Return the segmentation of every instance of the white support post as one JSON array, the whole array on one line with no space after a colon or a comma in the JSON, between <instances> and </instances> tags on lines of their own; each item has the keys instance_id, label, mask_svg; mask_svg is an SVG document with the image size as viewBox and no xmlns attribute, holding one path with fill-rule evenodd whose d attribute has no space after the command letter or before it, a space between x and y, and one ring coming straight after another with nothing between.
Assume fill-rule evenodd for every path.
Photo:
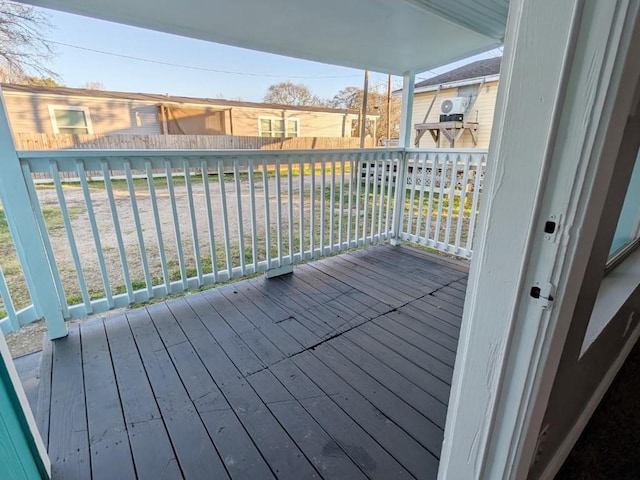
<instances>
[{"instance_id":1,"label":"white support post","mask_svg":"<svg viewBox=\"0 0 640 480\"><path fill-rule=\"evenodd\" d=\"M0 195L6 219L20 263L23 269L33 303L38 314L43 316L51 339L61 338L68 335L54 280L50 270L50 264L43 243L35 214L33 210L8 121L5 104L0 89L0 161L2 165L2 173L0 177Z\"/></svg>"},{"instance_id":2,"label":"white support post","mask_svg":"<svg viewBox=\"0 0 640 480\"><path fill-rule=\"evenodd\" d=\"M406 155L404 151L410 144L411 133L415 83L415 72L406 72L403 77L401 120L399 135L399 148L403 150L399 157L395 195L394 209L392 223L392 235L390 241L391 245L399 245L400 241L399 237L404 209L404 204L406 177Z\"/></svg>"},{"instance_id":3,"label":"white support post","mask_svg":"<svg viewBox=\"0 0 640 480\"><path fill-rule=\"evenodd\" d=\"M609 192L617 187L611 183L621 138L640 71L640 32L637 26L639 1L604 2L575 0L511 0L497 105L483 194L478 237L470 273L438 479L527 479L549 397L602 217L618 213L604 210ZM545 235L545 222L554 222L555 236Z\"/></svg>"}]
</instances>

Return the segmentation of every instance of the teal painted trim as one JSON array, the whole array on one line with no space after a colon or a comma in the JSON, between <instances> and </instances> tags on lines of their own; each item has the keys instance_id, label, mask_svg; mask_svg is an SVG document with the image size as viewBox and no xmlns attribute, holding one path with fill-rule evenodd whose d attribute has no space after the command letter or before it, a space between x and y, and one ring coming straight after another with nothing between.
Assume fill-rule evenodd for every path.
<instances>
[{"instance_id":1,"label":"teal painted trim","mask_svg":"<svg viewBox=\"0 0 640 480\"><path fill-rule=\"evenodd\" d=\"M0 361L0 479L23 480L49 479L49 476L40 456L35 442L4 361Z\"/></svg>"}]
</instances>

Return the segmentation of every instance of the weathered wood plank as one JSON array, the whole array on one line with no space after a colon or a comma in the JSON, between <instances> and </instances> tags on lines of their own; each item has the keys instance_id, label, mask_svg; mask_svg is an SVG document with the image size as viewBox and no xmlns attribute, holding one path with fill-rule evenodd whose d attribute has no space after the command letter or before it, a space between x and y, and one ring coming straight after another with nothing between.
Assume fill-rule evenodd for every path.
<instances>
[{"instance_id":1,"label":"weathered wood plank","mask_svg":"<svg viewBox=\"0 0 640 480\"><path fill-rule=\"evenodd\" d=\"M440 453L443 431L422 414L406 403L393 392L389 390L326 343L314 349L315 356L333 370L346 382L372 403L381 411L437 457Z\"/></svg>"},{"instance_id":2,"label":"weathered wood plank","mask_svg":"<svg viewBox=\"0 0 640 480\"><path fill-rule=\"evenodd\" d=\"M271 321L278 324L293 337L303 346L307 346L316 342L320 337L314 333L289 312L274 302L267 296L255 288L248 282L239 282L237 285L237 291L255 305L269 317Z\"/></svg>"},{"instance_id":3,"label":"weathered wood plank","mask_svg":"<svg viewBox=\"0 0 640 480\"><path fill-rule=\"evenodd\" d=\"M321 475L325 478L366 478L342 449L323 429L269 371L265 370L249 378L249 381L273 414L291 437L310 460ZM259 379L251 379L259 375Z\"/></svg>"},{"instance_id":4,"label":"weathered wood plank","mask_svg":"<svg viewBox=\"0 0 640 480\"><path fill-rule=\"evenodd\" d=\"M420 388L399 374L351 341L341 337L333 340L330 344L336 351L363 370L374 379L399 397L406 403L422 414L438 427L444 430L446 415L446 405L424 390Z\"/></svg>"},{"instance_id":5,"label":"weathered wood plank","mask_svg":"<svg viewBox=\"0 0 640 480\"><path fill-rule=\"evenodd\" d=\"M101 318L97 318L80 325L86 404L91 460L91 474L93 479L133 478L135 473L129 440L126 429L112 361L109 350L105 329Z\"/></svg>"},{"instance_id":6,"label":"weathered wood plank","mask_svg":"<svg viewBox=\"0 0 640 480\"><path fill-rule=\"evenodd\" d=\"M246 318L234 304L217 289L212 289L204 297L220 316L234 331L265 365L269 365L278 361L284 358L283 353L258 329Z\"/></svg>"},{"instance_id":7,"label":"weathered wood plank","mask_svg":"<svg viewBox=\"0 0 640 480\"><path fill-rule=\"evenodd\" d=\"M236 334L212 306L206 300L203 294L196 294L185 297L183 301L187 302L189 306L196 314L213 337L220 346L227 354L237 368L244 375L257 371L264 367L264 364L244 342L241 337Z\"/></svg>"},{"instance_id":8,"label":"weathered wood plank","mask_svg":"<svg viewBox=\"0 0 640 480\"><path fill-rule=\"evenodd\" d=\"M455 341L456 347L460 330L459 326L455 326L436 317L415 306L413 302L398 309L398 311L404 314L403 321L405 317L410 317L414 321L407 319L405 321L412 323L416 321L420 323L447 335L449 337Z\"/></svg>"},{"instance_id":9,"label":"weathered wood plank","mask_svg":"<svg viewBox=\"0 0 640 480\"><path fill-rule=\"evenodd\" d=\"M373 323L367 323L358 328L359 330L384 344L400 355L443 381L450 386L453 373L453 369L448 365L444 363L437 358L429 354L385 330Z\"/></svg>"},{"instance_id":10,"label":"weathered wood plank","mask_svg":"<svg viewBox=\"0 0 640 480\"><path fill-rule=\"evenodd\" d=\"M222 462L218 455L211 439L186 391L163 343L146 309L137 309L127 312L127 317L161 412L185 478L229 478Z\"/></svg>"},{"instance_id":11,"label":"weathered wood plank","mask_svg":"<svg viewBox=\"0 0 640 480\"><path fill-rule=\"evenodd\" d=\"M252 302L240 293L236 285L219 287L218 290L246 319L251 324L286 356L294 354L301 350L302 346L295 337L291 335L278 324L274 323L269 317Z\"/></svg>"},{"instance_id":12,"label":"weathered wood plank","mask_svg":"<svg viewBox=\"0 0 640 480\"><path fill-rule=\"evenodd\" d=\"M318 473L279 424L245 378L206 327L201 319L195 316L186 315L181 317L181 326L198 354L202 362L216 383L273 473L279 478L289 479L310 478L318 478Z\"/></svg>"},{"instance_id":13,"label":"weathered wood plank","mask_svg":"<svg viewBox=\"0 0 640 480\"><path fill-rule=\"evenodd\" d=\"M275 371L276 376L283 382L289 382L290 387L302 384L304 389L310 390L317 385L349 416L374 439L395 459L417 478L435 478L438 466L437 458L427 450L379 410L368 400L350 386L310 352L306 352L292 359L299 372L293 377ZM318 398L316 394L308 398Z\"/></svg>"},{"instance_id":14,"label":"weathered wood plank","mask_svg":"<svg viewBox=\"0 0 640 480\"><path fill-rule=\"evenodd\" d=\"M39 375L40 379L38 391L38 399L35 413L36 423L46 449L49 445L50 412L52 397L52 393L51 389L52 385L53 347L51 341L45 336L43 343L43 347Z\"/></svg>"},{"instance_id":15,"label":"weathered wood plank","mask_svg":"<svg viewBox=\"0 0 640 480\"><path fill-rule=\"evenodd\" d=\"M117 315L105 319L104 323L126 424L137 474L139 478L153 478L164 479L183 478L178 462L159 410L150 384L128 323L124 315Z\"/></svg>"},{"instance_id":16,"label":"weathered wood plank","mask_svg":"<svg viewBox=\"0 0 640 480\"><path fill-rule=\"evenodd\" d=\"M362 348L407 379L436 398L445 405L448 403L450 392L450 386L439 378L418 366L400 355L382 343L361 331L360 328L345 334L345 338L350 340Z\"/></svg>"},{"instance_id":17,"label":"weathered wood plank","mask_svg":"<svg viewBox=\"0 0 640 480\"><path fill-rule=\"evenodd\" d=\"M83 380L81 341L79 328L69 328L69 336L53 341L53 356L49 442L49 453L52 464L52 474L54 478L75 479L90 478L91 473L90 464L89 439L85 406L85 396Z\"/></svg>"}]
</instances>

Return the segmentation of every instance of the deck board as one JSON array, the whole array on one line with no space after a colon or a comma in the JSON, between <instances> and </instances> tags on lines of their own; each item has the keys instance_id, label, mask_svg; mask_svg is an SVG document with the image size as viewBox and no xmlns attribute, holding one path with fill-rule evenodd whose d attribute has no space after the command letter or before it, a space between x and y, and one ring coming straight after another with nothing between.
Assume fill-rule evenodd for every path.
<instances>
[{"instance_id":1,"label":"deck board","mask_svg":"<svg viewBox=\"0 0 640 480\"><path fill-rule=\"evenodd\" d=\"M37 416L53 463L54 479L142 478L189 479L411 478L430 479L436 476L466 286L466 267L409 247L378 246L296 266L294 274L272 279L255 278L70 326L69 338L44 343Z\"/></svg>"}]
</instances>

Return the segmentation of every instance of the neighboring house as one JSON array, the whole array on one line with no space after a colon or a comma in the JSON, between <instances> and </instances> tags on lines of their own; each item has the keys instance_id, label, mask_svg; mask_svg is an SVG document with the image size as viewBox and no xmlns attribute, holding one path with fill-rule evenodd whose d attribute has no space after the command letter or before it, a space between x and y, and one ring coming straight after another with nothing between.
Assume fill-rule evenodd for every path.
<instances>
[{"instance_id":1,"label":"neighboring house","mask_svg":"<svg viewBox=\"0 0 640 480\"><path fill-rule=\"evenodd\" d=\"M487 148L490 140L498 85L501 57L477 61L420 82L415 85L412 121L413 128L410 145L425 148L439 146L444 148L452 146L447 134L451 134L455 138L454 147L459 148ZM440 122L442 100L453 98L463 97L467 104L463 122ZM434 137L439 137L440 145Z\"/></svg>"},{"instance_id":2,"label":"neighboring house","mask_svg":"<svg viewBox=\"0 0 640 480\"><path fill-rule=\"evenodd\" d=\"M357 120L357 113L346 110L318 107L293 106L139 93L120 92L57 87L2 84L2 90L13 133L121 134L190 134L277 137L350 137L352 122Z\"/></svg>"}]
</instances>

